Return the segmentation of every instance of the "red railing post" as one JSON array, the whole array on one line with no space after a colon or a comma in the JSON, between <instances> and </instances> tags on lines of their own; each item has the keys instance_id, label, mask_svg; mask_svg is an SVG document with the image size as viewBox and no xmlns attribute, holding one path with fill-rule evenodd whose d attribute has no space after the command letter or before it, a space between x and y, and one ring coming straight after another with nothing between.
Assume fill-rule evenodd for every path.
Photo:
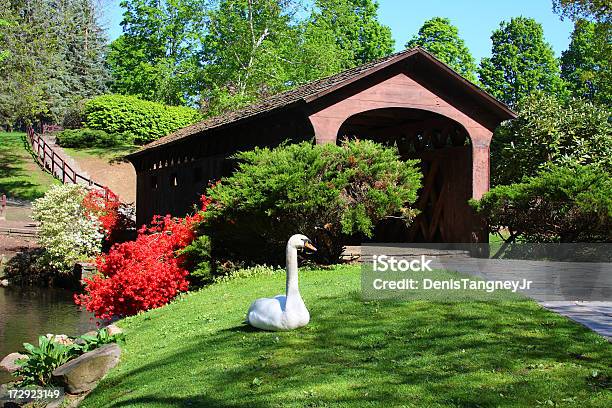
<instances>
[{"instance_id":1,"label":"red railing post","mask_svg":"<svg viewBox=\"0 0 612 408\"><path fill-rule=\"evenodd\" d=\"M7 199L5 194L2 194L1 198L0 199L0 218L4 217L4 216L6 209Z\"/></svg>"}]
</instances>

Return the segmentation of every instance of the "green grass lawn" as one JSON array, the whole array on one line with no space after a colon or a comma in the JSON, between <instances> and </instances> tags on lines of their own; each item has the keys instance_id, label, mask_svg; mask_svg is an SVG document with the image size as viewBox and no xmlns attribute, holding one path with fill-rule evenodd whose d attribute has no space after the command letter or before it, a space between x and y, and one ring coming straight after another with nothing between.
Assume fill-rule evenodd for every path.
<instances>
[{"instance_id":1,"label":"green grass lawn","mask_svg":"<svg viewBox=\"0 0 612 408\"><path fill-rule=\"evenodd\" d=\"M59 183L49 174L41 170L25 147L23 139L24 134L15 132L11 133L0 132L0 195L3 193L10 197L26 200L32 200L42 196L52 184Z\"/></svg>"},{"instance_id":2,"label":"green grass lawn","mask_svg":"<svg viewBox=\"0 0 612 408\"><path fill-rule=\"evenodd\" d=\"M81 407L374 407L459 407L529 406L612 407L612 345L601 337L559 315L546 311L530 300L500 303L362 302L360 298L360 274L357 266L345 266L329 270L305 271L300 274L300 286L311 315L311 324L297 331L276 333L256 331L242 324L250 302L259 297L272 296L284 290L284 274L239 279L217 284L186 296L168 306L120 321L127 334L121 364L110 373L84 402Z\"/></svg>"},{"instance_id":3,"label":"green grass lawn","mask_svg":"<svg viewBox=\"0 0 612 408\"><path fill-rule=\"evenodd\" d=\"M103 148L99 147L87 148L63 148L70 156L79 159L85 159L93 157L113 161L121 160L124 156L137 150L140 146L131 145L122 145L111 147L107 147Z\"/></svg>"}]
</instances>

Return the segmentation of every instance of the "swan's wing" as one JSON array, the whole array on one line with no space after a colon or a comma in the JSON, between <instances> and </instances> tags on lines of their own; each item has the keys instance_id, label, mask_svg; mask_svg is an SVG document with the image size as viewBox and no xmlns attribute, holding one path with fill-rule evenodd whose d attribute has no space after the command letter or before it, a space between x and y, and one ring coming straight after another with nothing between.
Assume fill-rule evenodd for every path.
<instances>
[{"instance_id":1,"label":"swan's wing","mask_svg":"<svg viewBox=\"0 0 612 408\"><path fill-rule=\"evenodd\" d=\"M274 297L279 303L282 311L285 311L286 309L286 295L278 295Z\"/></svg>"},{"instance_id":2,"label":"swan's wing","mask_svg":"<svg viewBox=\"0 0 612 408\"><path fill-rule=\"evenodd\" d=\"M251 325L258 328L266 330L277 330L282 329L282 319L283 309L281 306L281 301L276 298L262 298L253 302L247 314L247 322Z\"/></svg>"}]
</instances>

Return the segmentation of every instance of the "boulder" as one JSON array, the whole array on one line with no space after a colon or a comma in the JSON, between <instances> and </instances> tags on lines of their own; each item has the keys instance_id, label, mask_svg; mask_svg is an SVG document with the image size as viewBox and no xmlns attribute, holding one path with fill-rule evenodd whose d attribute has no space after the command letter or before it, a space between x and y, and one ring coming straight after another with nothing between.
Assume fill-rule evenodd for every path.
<instances>
[{"instance_id":1,"label":"boulder","mask_svg":"<svg viewBox=\"0 0 612 408\"><path fill-rule=\"evenodd\" d=\"M12 388L15 388L14 384L0 384L0 407L7 408L17 408L21 407L22 404L17 403L13 400L9 398L8 390ZM5 401L7 402L2 402Z\"/></svg>"},{"instance_id":2,"label":"boulder","mask_svg":"<svg viewBox=\"0 0 612 408\"><path fill-rule=\"evenodd\" d=\"M52 374L54 379L60 382L69 393L74 394L78 394L92 390L96 384L107 372L118 364L121 352L120 347L116 344L109 344L92 351L84 354L55 369Z\"/></svg>"},{"instance_id":3,"label":"boulder","mask_svg":"<svg viewBox=\"0 0 612 408\"><path fill-rule=\"evenodd\" d=\"M53 334L46 334L46 337L50 340L56 343L58 343L64 345L69 345L74 344L74 341L66 335L62 334L55 335Z\"/></svg>"},{"instance_id":4,"label":"boulder","mask_svg":"<svg viewBox=\"0 0 612 408\"><path fill-rule=\"evenodd\" d=\"M106 327L109 337L110 336L117 334L123 333L123 330L117 326L113 324L112 324Z\"/></svg>"},{"instance_id":5,"label":"boulder","mask_svg":"<svg viewBox=\"0 0 612 408\"><path fill-rule=\"evenodd\" d=\"M3 358L0 362L0 369L5 371L9 373L13 373L19 369L19 367L16 363L16 360L27 358L27 356L16 352L10 354Z\"/></svg>"}]
</instances>

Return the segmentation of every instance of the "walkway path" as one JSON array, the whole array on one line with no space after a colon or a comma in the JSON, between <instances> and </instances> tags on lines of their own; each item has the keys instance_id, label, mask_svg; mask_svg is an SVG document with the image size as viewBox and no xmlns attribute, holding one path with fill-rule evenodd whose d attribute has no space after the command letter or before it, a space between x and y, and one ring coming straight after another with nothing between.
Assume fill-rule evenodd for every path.
<instances>
[{"instance_id":1,"label":"walkway path","mask_svg":"<svg viewBox=\"0 0 612 408\"><path fill-rule=\"evenodd\" d=\"M120 200L124 203L134 203L136 198L136 173L133 166L129 162L117 161L110 161L106 158L90 156L86 157L77 156L74 159L80 166L84 170L89 174L92 179L99 183L108 187L113 193L117 194Z\"/></svg>"},{"instance_id":2,"label":"walkway path","mask_svg":"<svg viewBox=\"0 0 612 408\"><path fill-rule=\"evenodd\" d=\"M574 321L579 323L596 332L612 342L612 302L566 302L557 301L553 302L539 302L543 307L567 317Z\"/></svg>"},{"instance_id":3,"label":"walkway path","mask_svg":"<svg viewBox=\"0 0 612 408\"><path fill-rule=\"evenodd\" d=\"M453 267L449 269L482 277L488 280L508 280L533 279L533 290L522 291L523 294L532 298L545 308L562 315L596 332L612 342L612 301L608 301L610 284L609 280L610 264L602 263L591 263L517 260L480 260L468 257L468 261L449 262ZM563 299L597 299L597 301L580 301Z\"/></svg>"}]
</instances>

